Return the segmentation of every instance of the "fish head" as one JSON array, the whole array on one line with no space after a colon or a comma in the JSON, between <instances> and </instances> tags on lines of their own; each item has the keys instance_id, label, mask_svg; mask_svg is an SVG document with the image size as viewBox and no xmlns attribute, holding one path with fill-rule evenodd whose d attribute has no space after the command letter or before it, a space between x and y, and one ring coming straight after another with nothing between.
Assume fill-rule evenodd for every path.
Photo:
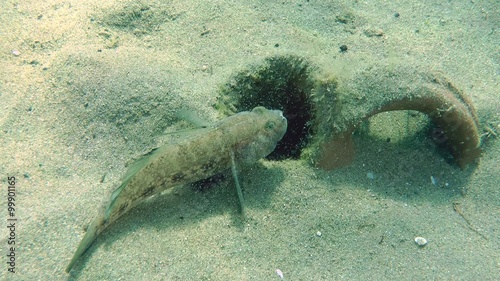
<instances>
[{"instance_id":1,"label":"fish head","mask_svg":"<svg viewBox=\"0 0 500 281\"><path fill-rule=\"evenodd\" d=\"M248 114L252 115L248 122L251 122L250 126L252 129L250 135L235 152L239 159L246 163L251 163L255 162L259 159L267 156L274 150L278 142L282 139L286 132L287 128L287 119L283 116L283 112L279 110L269 110L260 106L255 108Z\"/></svg>"}]
</instances>

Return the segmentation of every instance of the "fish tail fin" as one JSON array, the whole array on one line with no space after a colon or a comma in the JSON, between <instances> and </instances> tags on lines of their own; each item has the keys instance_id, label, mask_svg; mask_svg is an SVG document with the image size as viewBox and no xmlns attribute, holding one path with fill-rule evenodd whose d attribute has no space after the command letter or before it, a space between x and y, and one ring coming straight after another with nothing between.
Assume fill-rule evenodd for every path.
<instances>
[{"instance_id":1,"label":"fish tail fin","mask_svg":"<svg viewBox=\"0 0 500 281\"><path fill-rule=\"evenodd\" d=\"M110 202L105 208L101 207L101 209L98 216L92 223L88 228L86 233L80 243L69 264L65 270L68 274L75 264L91 245L102 231L113 221L117 219L117 217L111 218L114 210L115 204L119 198L122 191L133 177L138 170L136 165L134 168L130 169L123 183L112 193Z\"/></svg>"},{"instance_id":2,"label":"fish tail fin","mask_svg":"<svg viewBox=\"0 0 500 281\"><path fill-rule=\"evenodd\" d=\"M104 219L102 215L99 215L88 228L86 233L80 243L69 264L66 268L65 270L68 274L70 272L72 268L79 259L86 251L95 240L101 231L101 227L103 220Z\"/></svg>"},{"instance_id":3,"label":"fish tail fin","mask_svg":"<svg viewBox=\"0 0 500 281\"><path fill-rule=\"evenodd\" d=\"M127 187L129 183L143 167L147 165L152 159L158 155L159 151L158 149L154 149L143 156L130 166L126 173L123 181L121 185L113 191L109 202L105 207L100 210L99 215L88 228L87 232L84 236L65 271L69 273L75 264L91 245L100 233L121 215L117 213L117 202L123 199L123 190Z\"/></svg>"}]
</instances>

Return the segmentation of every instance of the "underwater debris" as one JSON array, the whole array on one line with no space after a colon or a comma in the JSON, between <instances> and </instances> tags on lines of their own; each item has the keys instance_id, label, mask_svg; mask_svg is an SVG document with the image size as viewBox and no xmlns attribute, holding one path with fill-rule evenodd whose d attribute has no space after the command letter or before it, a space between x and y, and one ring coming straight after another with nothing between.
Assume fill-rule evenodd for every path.
<instances>
[{"instance_id":1,"label":"underwater debris","mask_svg":"<svg viewBox=\"0 0 500 281\"><path fill-rule=\"evenodd\" d=\"M352 133L362 121L382 112L401 110L414 110L426 114L436 126L433 137L438 144L446 146L450 151L459 167L463 169L469 164L478 159L481 153L480 138L478 131L478 120L472 103L468 97L440 73L427 73L417 69L401 66L389 71L384 67L374 67L355 76L345 83L349 88L338 89L343 99L341 114L333 116L334 122L338 125L339 129L332 131L330 139L325 141L320 144L321 153L318 157L317 165L328 170L338 166L327 153L335 147L335 143L341 140L345 143L351 143ZM347 99L351 96L357 97Z\"/></svg>"},{"instance_id":2,"label":"underwater debris","mask_svg":"<svg viewBox=\"0 0 500 281\"><path fill-rule=\"evenodd\" d=\"M338 78L329 74L328 70L321 69L306 58L292 55L281 55L267 58L259 64L253 65L235 75L228 83L221 88L219 99L215 107L226 115L261 105L282 110L289 121L289 128L281 143L267 159L301 158L318 167L329 170L348 165L354 160L354 149L352 134L364 120L382 112L402 110L414 110L426 114L436 126L433 132L433 137L438 144L446 146L461 169L478 159L481 153L478 120L472 103L468 97L443 75L404 65L375 65L359 71L348 77Z\"/></svg>"}]
</instances>

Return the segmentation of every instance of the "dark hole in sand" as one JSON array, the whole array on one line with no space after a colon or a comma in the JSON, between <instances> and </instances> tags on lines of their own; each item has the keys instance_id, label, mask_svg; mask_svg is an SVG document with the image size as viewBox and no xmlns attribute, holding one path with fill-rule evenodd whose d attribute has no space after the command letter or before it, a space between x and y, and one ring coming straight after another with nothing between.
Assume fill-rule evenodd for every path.
<instances>
[{"instance_id":1,"label":"dark hole in sand","mask_svg":"<svg viewBox=\"0 0 500 281\"><path fill-rule=\"evenodd\" d=\"M310 143L310 132L313 116L313 103L311 99L311 93L314 87L314 82L310 75L313 68L307 61L302 58L294 56L277 56L266 59L262 64L251 67L235 75L231 81L222 87L221 95L215 107L226 114L251 110L257 106L263 106L269 109L281 109L288 122L288 128L286 133L275 149L266 159L279 160L290 158L299 159L302 149Z\"/></svg>"}]
</instances>

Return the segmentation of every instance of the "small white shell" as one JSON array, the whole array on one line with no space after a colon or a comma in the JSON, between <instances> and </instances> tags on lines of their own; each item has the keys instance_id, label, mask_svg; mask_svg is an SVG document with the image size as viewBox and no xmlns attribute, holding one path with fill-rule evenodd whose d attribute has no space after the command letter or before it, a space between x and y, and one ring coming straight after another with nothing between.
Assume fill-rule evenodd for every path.
<instances>
[{"instance_id":1,"label":"small white shell","mask_svg":"<svg viewBox=\"0 0 500 281\"><path fill-rule=\"evenodd\" d=\"M417 245L421 247L425 246L428 242L425 238L421 237L415 237L415 239L414 240Z\"/></svg>"},{"instance_id":2,"label":"small white shell","mask_svg":"<svg viewBox=\"0 0 500 281\"><path fill-rule=\"evenodd\" d=\"M437 181L435 177L431 175L430 178L431 182L433 185L437 185Z\"/></svg>"},{"instance_id":3,"label":"small white shell","mask_svg":"<svg viewBox=\"0 0 500 281\"><path fill-rule=\"evenodd\" d=\"M279 269L276 269L275 271L278 276L282 279L284 278L283 272Z\"/></svg>"}]
</instances>

